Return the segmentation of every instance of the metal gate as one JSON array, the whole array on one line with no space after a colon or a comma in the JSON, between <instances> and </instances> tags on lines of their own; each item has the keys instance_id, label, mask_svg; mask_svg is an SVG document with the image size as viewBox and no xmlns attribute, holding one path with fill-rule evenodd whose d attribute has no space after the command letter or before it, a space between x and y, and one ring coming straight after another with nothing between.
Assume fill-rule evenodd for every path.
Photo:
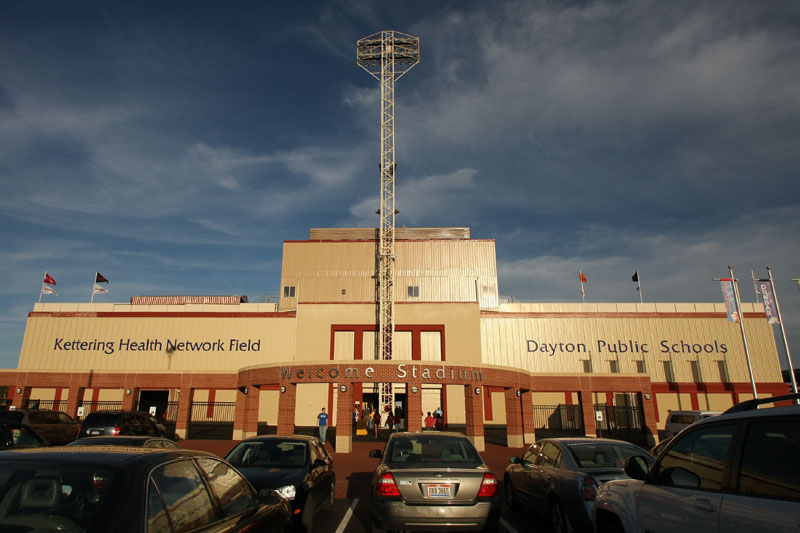
<instances>
[{"instance_id":1,"label":"metal gate","mask_svg":"<svg viewBox=\"0 0 800 533\"><path fill-rule=\"evenodd\" d=\"M233 432L235 416L236 402L194 402L192 405L191 416L188 429L188 439L218 439L225 440L233 438Z\"/></svg>"},{"instance_id":2,"label":"metal gate","mask_svg":"<svg viewBox=\"0 0 800 533\"><path fill-rule=\"evenodd\" d=\"M612 438L627 441L645 447L649 446L643 409L641 406L615 406L604 404L595 404L596 424L598 437Z\"/></svg>"},{"instance_id":3,"label":"metal gate","mask_svg":"<svg viewBox=\"0 0 800 533\"><path fill-rule=\"evenodd\" d=\"M582 410L580 405L574 405L560 404L558 405L534 405L534 425L537 438L565 436L585 436Z\"/></svg>"},{"instance_id":4,"label":"metal gate","mask_svg":"<svg viewBox=\"0 0 800 533\"><path fill-rule=\"evenodd\" d=\"M122 410L122 401L79 401L79 407L83 407L83 418L90 413L100 410ZM75 417L79 419L81 417Z\"/></svg>"}]
</instances>

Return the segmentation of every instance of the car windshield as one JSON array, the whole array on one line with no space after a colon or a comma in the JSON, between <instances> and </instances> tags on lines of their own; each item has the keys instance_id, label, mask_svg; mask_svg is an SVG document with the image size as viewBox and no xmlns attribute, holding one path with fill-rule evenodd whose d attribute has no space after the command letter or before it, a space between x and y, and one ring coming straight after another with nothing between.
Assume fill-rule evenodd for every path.
<instances>
[{"instance_id":1,"label":"car windshield","mask_svg":"<svg viewBox=\"0 0 800 533\"><path fill-rule=\"evenodd\" d=\"M303 441L279 439L267 439L256 441L246 441L239 444L230 452L226 458L230 463L239 468L244 467L302 467L307 465L307 444Z\"/></svg>"},{"instance_id":2,"label":"car windshield","mask_svg":"<svg viewBox=\"0 0 800 533\"><path fill-rule=\"evenodd\" d=\"M414 435L402 436L392 439L387 446L385 457L385 462L392 465L400 466L405 465L409 466L429 463L441 466L444 463L451 463L468 464L475 467L483 462L475 448L467 438L455 436L418 434Z\"/></svg>"},{"instance_id":3,"label":"car windshield","mask_svg":"<svg viewBox=\"0 0 800 533\"><path fill-rule=\"evenodd\" d=\"M602 467L617 467L622 468L626 459L632 456L645 456L649 465L652 461L652 457L645 451L633 445L628 444L606 443L582 443L580 444L568 444L567 446L572 455L581 468Z\"/></svg>"},{"instance_id":4,"label":"car windshield","mask_svg":"<svg viewBox=\"0 0 800 533\"><path fill-rule=\"evenodd\" d=\"M88 465L66 465L55 463L35 463L2 461L0 465L0 531L64 530L80 532L101 531L114 511L113 507L119 493L125 489L124 473L105 468Z\"/></svg>"}]
</instances>

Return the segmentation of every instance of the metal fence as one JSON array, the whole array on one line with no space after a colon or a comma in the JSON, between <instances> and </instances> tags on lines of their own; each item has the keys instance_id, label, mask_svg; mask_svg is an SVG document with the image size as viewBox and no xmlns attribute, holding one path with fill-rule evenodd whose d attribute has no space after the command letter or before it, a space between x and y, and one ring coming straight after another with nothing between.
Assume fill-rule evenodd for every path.
<instances>
[{"instance_id":1,"label":"metal fence","mask_svg":"<svg viewBox=\"0 0 800 533\"><path fill-rule=\"evenodd\" d=\"M585 433L582 410L580 405L574 405L560 404L558 405L534 405L534 425L537 437L538 438L562 436L583 436Z\"/></svg>"},{"instance_id":2,"label":"metal fence","mask_svg":"<svg viewBox=\"0 0 800 533\"><path fill-rule=\"evenodd\" d=\"M81 401L78 407L83 407L83 418L90 413L100 410L122 410L122 401ZM82 417L75 417L79 419Z\"/></svg>"},{"instance_id":3,"label":"metal fence","mask_svg":"<svg viewBox=\"0 0 800 533\"><path fill-rule=\"evenodd\" d=\"M597 437L613 438L628 441L646 447L650 445L651 438L649 438L642 406L615 406L603 404L595 404Z\"/></svg>"},{"instance_id":4,"label":"metal fence","mask_svg":"<svg viewBox=\"0 0 800 533\"><path fill-rule=\"evenodd\" d=\"M232 439L235 416L236 402L193 402L187 437L190 439Z\"/></svg>"}]
</instances>

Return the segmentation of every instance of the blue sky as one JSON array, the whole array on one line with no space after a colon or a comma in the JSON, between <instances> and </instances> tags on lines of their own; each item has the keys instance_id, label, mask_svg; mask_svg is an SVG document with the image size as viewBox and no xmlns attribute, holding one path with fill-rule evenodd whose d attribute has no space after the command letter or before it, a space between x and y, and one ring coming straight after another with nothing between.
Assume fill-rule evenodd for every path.
<instances>
[{"instance_id":1,"label":"blue sky","mask_svg":"<svg viewBox=\"0 0 800 533\"><path fill-rule=\"evenodd\" d=\"M646 302L722 301L717 279L733 264L745 302L755 301L749 272L772 267L791 340L800 358L800 290L789 278L800 278L800 257L796 243L800 224L800 3L783 1L518 1L74 2L18 0L0 4L0 368L16 368L27 316L37 299L45 269L56 279L59 296L44 296L45 302L88 302L95 271L110 279L109 293L96 296L95 302L129 302L131 296L161 294L247 294L251 300L279 291L282 241L307 238L311 227L376 227L378 200L379 83L356 64L356 40L386 28L420 36L422 61L396 84L398 226L471 226L473 238L496 238L500 293L526 302L580 302L579 269L588 275L588 302L638 302L631 275L639 268Z\"/></svg>"}]
</instances>

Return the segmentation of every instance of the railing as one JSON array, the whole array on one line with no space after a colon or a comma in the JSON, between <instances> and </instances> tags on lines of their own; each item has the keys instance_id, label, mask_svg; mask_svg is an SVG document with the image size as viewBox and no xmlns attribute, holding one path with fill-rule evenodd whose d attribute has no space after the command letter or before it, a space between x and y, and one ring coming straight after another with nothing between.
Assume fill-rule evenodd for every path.
<instances>
[{"instance_id":1,"label":"railing","mask_svg":"<svg viewBox=\"0 0 800 533\"><path fill-rule=\"evenodd\" d=\"M236 402L194 402L192 405L191 415L187 435L188 439L232 439L235 416Z\"/></svg>"},{"instance_id":2,"label":"railing","mask_svg":"<svg viewBox=\"0 0 800 533\"><path fill-rule=\"evenodd\" d=\"M534 425L537 437L574 436L583 436L585 433L582 410L580 405L571 405L562 404L558 405L534 405Z\"/></svg>"},{"instance_id":3,"label":"railing","mask_svg":"<svg viewBox=\"0 0 800 533\"><path fill-rule=\"evenodd\" d=\"M78 406L84 408L83 413L84 417L90 413L100 410L122 410L122 401L81 401ZM82 417L75 417L79 419Z\"/></svg>"}]
</instances>

